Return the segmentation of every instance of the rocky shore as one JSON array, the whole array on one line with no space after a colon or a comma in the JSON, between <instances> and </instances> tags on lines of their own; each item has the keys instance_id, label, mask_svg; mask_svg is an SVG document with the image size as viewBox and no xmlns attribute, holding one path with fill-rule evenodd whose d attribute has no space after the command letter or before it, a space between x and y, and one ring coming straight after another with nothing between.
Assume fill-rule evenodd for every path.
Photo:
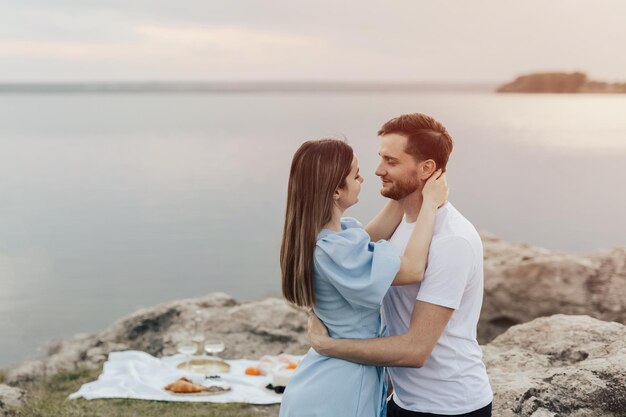
<instances>
[{"instance_id":1,"label":"rocky shore","mask_svg":"<svg viewBox=\"0 0 626 417\"><path fill-rule=\"evenodd\" d=\"M555 314L586 315L605 321L613 321L626 324L626 247L600 251L582 256L551 251L522 243L511 243L483 232L482 237L484 249L485 265L485 293L478 330L478 339L481 344L487 343L513 325L528 322L536 318Z\"/></svg>"},{"instance_id":2,"label":"rocky shore","mask_svg":"<svg viewBox=\"0 0 626 417\"><path fill-rule=\"evenodd\" d=\"M617 249L581 256L553 252L520 243L512 243L484 234L485 258L485 299L479 327L479 337L495 395L493 416L559 416L626 417L626 261L626 249ZM254 301L241 301L223 293L214 293L203 297L175 301L139 311L116 322L106 330L93 334L78 335L53 344L44 358L24 363L6 372L4 384L0 384L0 417L4 408L19 406L24 400L24 389L31 381L69 369L100 367L110 351L137 349L159 356L176 353L176 345L187 338L197 317L201 317L205 333L223 340L227 347L222 356L226 358L257 358L265 354L293 353L302 354L308 350L306 335L306 315L277 298Z\"/></svg>"}]
</instances>

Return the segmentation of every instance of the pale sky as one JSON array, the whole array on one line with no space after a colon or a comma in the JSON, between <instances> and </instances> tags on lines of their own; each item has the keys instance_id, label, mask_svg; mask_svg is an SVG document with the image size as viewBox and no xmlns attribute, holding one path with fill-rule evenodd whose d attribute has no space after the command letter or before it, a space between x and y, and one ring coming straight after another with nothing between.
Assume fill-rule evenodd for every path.
<instances>
[{"instance_id":1,"label":"pale sky","mask_svg":"<svg viewBox=\"0 0 626 417\"><path fill-rule=\"evenodd\" d=\"M426 0L324 0L308 1L248 0L219 1L215 0L3 0L0 4L0 82L28 81L122 81L317 80L414 82L503 82L525 72L585 70L593 79L626 82L626 2L622 0L583 1L579 0L478 0L474 1Z\"/></svg>"}]
</instances>

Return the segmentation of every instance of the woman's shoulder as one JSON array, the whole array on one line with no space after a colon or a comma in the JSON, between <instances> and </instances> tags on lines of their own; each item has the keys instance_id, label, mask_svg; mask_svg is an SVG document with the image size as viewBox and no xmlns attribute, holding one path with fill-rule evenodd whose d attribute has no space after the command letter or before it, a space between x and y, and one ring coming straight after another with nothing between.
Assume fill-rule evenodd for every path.
<instances>
[{"instance_id":1,"label":"woman's shoulder","mask_svg":"<svg viewBox=\"0 0 626 417\"><path fill-rule=\"evenodd\" d=\"M326 229L323 229L318 236L315 252L316 256L324 254L344 254L356 250L366 249L370 241L370 237L363 228L361 223L354 218L344 217L341 221L342 230L338 232Z\"/></svg>"},{"instance_id":2,"label":"woman's shoulder","mask_svg":"<svg viewBox=\"0 0 626 417\"><path fill-rule=\"evenodd\" d=\"M343 230L345 230L354 228L358 228L363 229L363 225L356 219L352 217L342 217L340 221L342 229Z\"/></svg>"}]
</instances>

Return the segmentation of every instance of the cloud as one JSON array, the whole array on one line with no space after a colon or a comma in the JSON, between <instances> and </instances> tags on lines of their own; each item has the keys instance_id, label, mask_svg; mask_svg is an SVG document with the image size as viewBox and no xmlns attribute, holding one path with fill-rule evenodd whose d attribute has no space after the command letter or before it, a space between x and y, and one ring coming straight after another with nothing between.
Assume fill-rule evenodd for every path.
<instances>
[{"instance_id":1,"label":"cloud","mask_svg":"<svg viewBox=\"0 0 626 417\"><path fill-rule=\"evenodd\" d=\"M30 58L51 58L74 59L107 59L113 56L119 56L123 49L120 44L106 43L98 43L74 41L40 41L18 40L0 40L0 57L7 58L25 57Z\"/></svg>"},{"instance_id":2,"label":"cloud","mask_svg":"<svg viewBox=\"0 0 626 417\"><path fill-rule=\"evenodd\" d=\"M148 79L292 79L458 81L505 81L523 72L539 70L586 70L592 77L622 80L626 65L626 56L614 53L621 47L622 16L626 6L618 0L608 0L602 8L584 0L546 2L535 0L523 3L485 0L479 5L448 0L382 2L378 0L337 2L328 0L313 2L288 3L280 0L228 2L204 2L197 0L175 3L164 0L90 2L67 0L52 3L41 0L23 0L4 3L0 18L0 80L38 79L93 80Z\"/></svg>"},{"instance_id":3,"label":"cloud","mask_svg":"<svg viewBox=\"0 0 626 417\"><path fill-rule=\"evenodd\" d=\"M295 36L284 33L273 33L230 26L206 27L172 26L143 25L138 27L135 31L149 40L163 44L173 44L177 46L190 47L209 46L227 50L246 50L273 47L308 47L319 43L317 39L311 37Z\"/></svg>"},{"instance_id":4,"label":"cloud","mask_svg":"<svg viewBox=\"0 0 626 417\"><path fill-rule=\"evenodd\" d=\"M35 60L51 60L89 64L105 64L101 68L103 73L113 60L119 65L138 65L154 74L177 72L186 76L206 77L235 74L240 75L255 75L257 68L270 74L276 67L285 68L297 64L299 55L310 55L323 54L332 49L322 37L298 36L287 33L263 31L233 26L181 26L146 24L141 24L133 28L132 35L126 41L77 41L0 39L0 58Z\"/></svg>"}]
</instances>

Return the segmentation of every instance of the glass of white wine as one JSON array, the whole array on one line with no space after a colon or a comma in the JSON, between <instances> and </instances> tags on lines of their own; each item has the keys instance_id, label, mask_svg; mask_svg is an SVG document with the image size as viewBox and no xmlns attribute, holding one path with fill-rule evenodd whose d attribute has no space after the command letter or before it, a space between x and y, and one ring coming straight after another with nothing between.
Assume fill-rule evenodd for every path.
<instances>
[{"instance_id":1,"label":"glass of white wine","mask_svg":"<svg viewBox=\"0 0 626 417\"><path fill-rule=\"evenodd\" d=\"M213 356L219 359L220 358L216 355L224 351L225 347L224 343L220 341L214 340L210 340L205 343L204 348L205 352L212 356Z\"/></svg>"},{"instance_id":2,"label":"glass of white wine","mask_svg":"<svg viewBox=\"0 0 626 417\"><path fill-rule=\"evenodd\" d=\"M195 312L196 316L194 320L195 322L195 327L193 335L191 341L197 344L197 349L202 352L203 347L203 343L205 339L202 326L202 319L201 310L196 310Z\"/></svg>"},{"instance_id":3,"label":"glass of white wine","mask_svg":"<svg viewBox=\"0 0 626 417\"><path fill-rule=\"evenodd\" d=\"M203 349L203 343L205 339L205 337L204 335L200 333L196 333L192 338L191 341L196 344L197 350L198 351L202 351Z\"/></svg>"},{"instance_id":4,"label":"glass of white wine","mask_svg":"<svg viewBox=\"0 0 626 417\"><path fill-rule=\"evenodd\" d=\"M178 352L187 356L187 360L186 361L188 365L190 361L193 354L194 355L198 350L198 345L192 341L187 341L189 342L183 342L177 345L177 348Z\"/></svg>"}]
</instances>

